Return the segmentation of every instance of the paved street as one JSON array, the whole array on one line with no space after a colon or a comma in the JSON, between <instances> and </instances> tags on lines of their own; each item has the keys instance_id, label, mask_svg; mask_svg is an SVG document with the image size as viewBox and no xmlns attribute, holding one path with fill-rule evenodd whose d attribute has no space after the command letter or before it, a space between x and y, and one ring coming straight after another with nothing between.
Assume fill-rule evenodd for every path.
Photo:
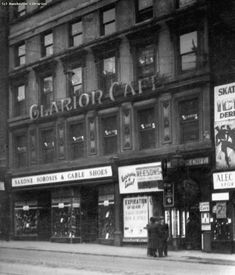
<instances>
[{"instance_id":1,"label":"paved street","mask_svg":"<svg viewBox=\"0 0 235 275\"><path fill-rule=\"evenodd\" d=\"M112 256L93 255L62 252L29 250L16 249L12 248L4 248L0 247L0 274L13 274L21 275L32 274L69 275L77 274L81 275L118 274L125 274L129 275L133 274L138 275L158 274L164 275L191 274L189 275L200 274L213 275L218 274L229 275L235 274L235 266L231 265L211 264L199 263L196 261L187 262L175 261L169 261L168 258L160 259L146 258L139 259L135 258Z\"/></svg>"}]
</instances>

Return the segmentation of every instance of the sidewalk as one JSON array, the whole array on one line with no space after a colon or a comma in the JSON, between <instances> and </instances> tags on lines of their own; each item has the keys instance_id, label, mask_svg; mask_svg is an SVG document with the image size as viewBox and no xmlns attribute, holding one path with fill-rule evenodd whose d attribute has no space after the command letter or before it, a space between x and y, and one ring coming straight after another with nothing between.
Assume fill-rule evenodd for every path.
<instances>
[{"instance_id":1,"label":"sidewalk","mask_svg":"<svg viewBox=\"0 0 235 275\"><path fill-rule=\"evenodd\" d=\"M103 245L97 244L89 244L83 243L79 244L59 243L55 243L39 241L9 241L9 242L0 240L0 253L3 248L14 249L30 250L45 251L66 253L96 255L109 256L134 258L147 259L160 260L159 258L150 258L146 256L146 248L140 247L128 247L124 246L120 247ZM235 254L228 254L208 253L200 251L188 250L180 250L178 251L169 251L169 256L160 259L166 261L180 261L185 262L206 263L224 265L235 265Z\"/></svg>"}]
</instances>

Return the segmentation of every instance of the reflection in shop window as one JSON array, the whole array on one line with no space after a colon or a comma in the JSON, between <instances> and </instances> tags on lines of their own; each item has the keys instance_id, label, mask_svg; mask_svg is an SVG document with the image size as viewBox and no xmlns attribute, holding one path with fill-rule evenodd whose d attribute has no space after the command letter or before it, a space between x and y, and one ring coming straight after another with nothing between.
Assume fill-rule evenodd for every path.
<instances>
[{"instance_id":1,"label":"reflection in shop window","mask_svg":"<svg viewBox=\"0 0 235 275\"><path fill-rule=\"evenodd\" d=\"M140 149L145 149L154 148L156 143L156 133L155 135L156 129L156 124L154 114L155 114L154 109L155 108L149 108L151 109L147 109L138 111L138 121L139 141L139 145Z\"/></svg>"},{"instance_id":2,"label":"reflection in shop window","mask_svg":"<svg viewBox=\"0 0 235 275\"><path fill-rule=\"evenodd\" d=\"M112 117L108 117L102 118L102 125L103 133L102 131L103 145L103 153L106 155L110 154L115 153L117 152L118 144L118 136L117 121L117 117L115 116L110 116Z\"/></svg>"}]
</instances>

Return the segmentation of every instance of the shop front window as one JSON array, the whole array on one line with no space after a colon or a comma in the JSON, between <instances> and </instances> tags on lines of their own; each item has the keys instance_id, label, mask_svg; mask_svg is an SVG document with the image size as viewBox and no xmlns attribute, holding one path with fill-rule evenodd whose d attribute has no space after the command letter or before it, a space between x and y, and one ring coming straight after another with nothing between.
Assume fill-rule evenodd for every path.
<instances>
[{"instance_id":1,"label":"shop front window","mask_svg":"<svg viewBox=\"0 0 235 275\"><path fill-rule=\"evenodd\" d=\"M152 148L154 148L156 143L156 133L155 135L156 128L156 124L154 114L155 114L154 109L155 108L149 108L151 109L139 110L137 114L138 116L138 121L139 141L139 146L140 150Z\"/></svg>"},{"instance_id":2,"label":"shop front window","mask_svg":"<svg viewBox=\"0 0 235 275\"><path fill-rule=\"evenodd\" d=\"M98 204L99 205L98 212L98 220L99 226L98 224L99 232L99 239L103 239L107 240L114 239L114 196L115 195L112 194L108 195L99 195L99 199Z\"/></svg>"},{"instance_id":3,"label":"shop front window","mask_svg":"<svg viewBox=\"0 0 235 275\"><path fill-rule=\"evenodd\" d=\"M102 126L103 132L102 130L103 147L103 151L104 155L112 154L117 152L118 148L118 136L117 121L117 117L115 116L110 116L112 117L108 117L102 118Z\"/></svg>"},{"instance_id":4,"label":"shop front window","mask_svg":"<svg viewBox=\"0 0 235 275\"><path fill-rule=\"evenodd\" d=\"M60 197L62 198L52 198L52 228L53 226L52 238L69 238L71 239L80 238L81 234L80 229L80 199L78 198L64 198Z\"/></svg>"},{"instance_id":5,"label":"shop front window","mask_svg":"<svg viewBox=\"0 0 235 275\"><path fill-rule=\"evenodd\" d=\"M230 211L229 212L228 202L224 201L220 201L218 202L213 202L212 211L212 215L213 221L212 226L213 240L216 241L227 241L232 240L232 219Z\"/></svg>"},{"instance_id":6,"label":"shop front window","mask_svg":"<svg viewBox=\"0 0 235 275\"><path fill-rule=\"evenodd\" d=\"M71 124L70 127L70 132L69 136L70 142L70 147L71 159L75 159L80 158L84 156L85 142L85 131L84 124L82 123L77 123L75 124Z\"/></svg>"},{"instance_id":7,"label":"shop front window","mask_svg":"<svg viewBox=\"0 0 235 275\"><path fill-rule=\"evenodd\" d=\"M183 101L179 103L179 107L180 125L180 133L181 143L185 143L189 142L198 141L199 139L199 105L197 97L196 99L192 99Z\"/></svg>"}]
</instances>

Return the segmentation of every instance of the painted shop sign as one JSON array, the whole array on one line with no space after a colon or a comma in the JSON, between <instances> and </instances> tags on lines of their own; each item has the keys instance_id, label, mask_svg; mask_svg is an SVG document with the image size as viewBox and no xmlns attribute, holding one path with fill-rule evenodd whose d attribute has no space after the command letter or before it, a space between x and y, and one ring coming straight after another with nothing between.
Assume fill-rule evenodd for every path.
<instances>
[{"instance_id":1,"label":"painted shop sign","mask_svg":"<svg viewBox=\"0 0 235 275\"><path fill-rule=\"evenodd\" d=\"M185 161L187 166L193 166L202 165L209 164L209 157L202 157L204 158L200 158L188 159Z\"/></svg>"},{"instance_id":2,"label":"painted shop sign","mask_svg":"<svg viewBox=\"0 0 235 275\"><path fill-rule=\"evenodd\" d=\"M199 208L200 212L209 212L210 210L210 203L208 202L200 202L199 204Z\"/></svg>"},{"instance_id":3,"label":"painted shop sign","mask_svg":"<svg viewBox=\"0 0 235 275\"><path fill-rule=\"evenodd\" d=\"M225 172L215 173L213 175L213 181L214 189L226 189L235 188L235 171L227 171L229 172Z\"/></svg>"},{"instance_id":4,"label":"painted shop sign","mask_svg":"<svg viewBox=\"0 0 235 275\"><path fill-rule=\"evenodd\" d=\"M49 108L45 109L43 105L34 104L30 106L29 113L30 119L35 120L41 117L45 117L50 116L56 113L64 112L68 112L82 108L92 105L101 105L104 100L108 98L111 102L115 102L118 97L122 97L126 98L130 96L140 95L143 94L143 88L147 81L149 87L152 91L156 91L155 80L155 76L145 79L138 80L137 84L138 88L135 90L131 83L113 82L109 89L108 94L105 93L101 90L96 90L82 93L78 96L68 97L55 101L51 101Z\"/></svg>"},{"instance_id":5,"label":"painted shop sign","mask_svg":"<svg viewBox=\"0 0 235 275\"><path fill-rule=\"evenodd\" d=\"M163 186L159 189L159 184L162 180L162 173L161 162L154 162L156 163L151 163L139 165L133 165L121 167L118 168L119 184L120 192L121 194L128 193L139 193L144 192L163 191Z\"/></svg>"},{"instance_id":6,"label":"painted shop sign","mask_svg":"<svg viewBox=\"0 0 235 275\"><path fill-rule=\"evenodd\" d=\"M235 83L232 83L224 85L218 86L214 88L214 122L215 140L216 162L216 169L222 169L227 168L227 169L235 167Z\"/></svg>"},{"instance_id":7,"label":"painted shop sign","mask_svg":"<svg viewBox=\"0 0 235 275\"><path fill-rule=\"evenodd\" d=\"M110 177L112 176L112 170L111 166L103 166L105 167L101 167L85 169L69 171L57 173L51 173L47 174L39 175L24 177L13 178L12 181L12 187L30 186L31 185L46 184L62 182L78 181L83 180Z\"/></svg>"},{"instance_id":8,"label":"painted shop sign","mask_svg":"<svg viewBox=\"0 0 235 275\"><path fill-rule=\"evenodd\" d=\"M228 201L229 199L229 194L228 192L224 192L222 193L212 193L212 201Z\"/></svg>"}]
</instances>

